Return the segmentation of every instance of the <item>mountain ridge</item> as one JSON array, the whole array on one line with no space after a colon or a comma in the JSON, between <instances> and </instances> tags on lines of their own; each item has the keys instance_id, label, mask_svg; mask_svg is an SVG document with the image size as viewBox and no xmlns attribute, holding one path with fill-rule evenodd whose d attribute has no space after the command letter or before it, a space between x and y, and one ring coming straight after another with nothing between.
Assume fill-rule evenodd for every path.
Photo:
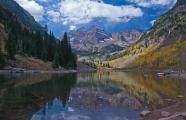
<instances>
[{"instance_id":1,"label":"mountain ridge","mask_svg":"<svg viewBox=\"0 0 186 120\"><path fill-rule=\"evenodd\" d=\"M39 30L44 30L42 26L38 23L37 23L32 15L23 8L16 2L13 0L0 0L0 5L6 9L10 12L14 14L18 19L22 23L27 27L32 30L34 31Z\"/></svg>"},{"instance_id":2,"label":"mountain ridge","mask_svg":"<svg viewBox=\"0 0 186 120\"><path fill-rule=\"evenodd\" d=\"M110 62L111 67L122 68L149 68L160 69L176 68L180 67L181 68L186 67L186 66L183 61L186 60L186 43L185 45L186 39L186 1L184 0L185 1L178 0L178 1L174 7L166 13L158 18L155 22L153 26L141 37L137 43L125 50L111 57L113 58Z\"/></svg>"},{"instance_id":3,"label":"mountain ridge","mask_svg":"<svg viewBox=\"0 0 186 120\"><path fill-rule=\"evenodd\" d=\"M165 14L161 16L155 21L153 26L143 35L139 41L139 43L143 44L146 47L150 44L152 43L159 42L162 44L160 45L167 45L175 42L176 40L185 39L186 37L185 33L186 31L185 26L186 28L186 23L185 25L186 19L186 2L179 0L175 6Z\"/></svg>"},{"instance_id":4,"label":"mountain ridge","mask_svg":"<svg viewBox=\"0 0 186 120\"><path fill-rule=\"evenodd\" d=\"M71 40L72 46L75 48L73 49L79 50L83 49L84 50L89 50L94 48L102 47L100 48L110 45L114 44L124 48L126 48L137 41L141 36L143 33L143 31L139 30L130 30L132 31L126 30L118 32L109 33L107 32L103 29L96 26L93 26L89 28L81 28L74 31L69 32L69 36ZM91 46L88 46L89 45Z\"/></svg>"}]
</instances>

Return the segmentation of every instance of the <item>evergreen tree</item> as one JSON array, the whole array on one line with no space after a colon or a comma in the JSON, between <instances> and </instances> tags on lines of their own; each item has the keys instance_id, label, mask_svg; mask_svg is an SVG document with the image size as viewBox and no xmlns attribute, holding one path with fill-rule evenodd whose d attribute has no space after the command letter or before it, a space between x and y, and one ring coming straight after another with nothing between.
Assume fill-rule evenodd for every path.
<instances>
[{"instance_id":1,"label":"evergreen tree","mask_svg":"<svg viewBox=\"0 0 186 120\"><path fill-rule=\"evenodd\" d=\"M54 67L58 67L60 66L69 69L74 69L77 67L76 62L77 57L76 56L72 51L70 43L68 39L67 33L65 33L63 38L61 41L57 41L55 37L52 32L48 33L48 29L46 25L44 29L45 30L41 29L36 31L33 31L27 27L20 23L20 22L16 17L1 6L0 7L0 23L2 23L3 24L5 28L3 29L7 32L8 36L8 40L7 38L5 47L7 54L9 58L14 60L16 54L20 54L34 57L47 61L52 61L54 65ZM0 64L4 62L3 61L1 53L0 54Z\"/></svg>"},{"instance_id":2,"label":"evergreen tree","mask_svg":"<svg viewBox=\"0 0 186 120\"><path fill-rule=\"evenodd\" d=\"M58 51L56 49L56 52L54 56L53 65L54 68L58 68L60 65L60 60L59 62L60 59Z\"/></svg>"},{"instance_id":3,"label":"evergreen tree","mask_svg":"<svg viewBox=\"0 0 186 120\"><path fill-rule=\"evenodd\" d=\"M11 31L8 35L8 39L6 43L6 47L8 54L9 58L13 60L15 59L16 49L16 45L15 40L16 42L16 37Z\"/></svg>"},{"instance_id":4,"label":"evergreen tree","mask_svg":"<svg viewBox=\"0 0 186 120\"><path fill-rule=\"evenodd\" d=\"M5 63L5 57L3 53L2 53L0 49L0 68L1 68L5 65L6 61Z\"/></svg>"},{"instance_id":5,"label":"evergreen tree","mask_svg":"<svg viewBox=\"0 0 186 120\"><path fill-rule=\"evenodd\" d=\"M64 60L64 64L68 66L68 63L71 58L71 49L70 45L68 41L67 33L65 31L63 39L61 42L61 49L63 54Z\"/></svg>"},{"instance_id":6,"label":"evergreen tree","mask_svg":"<svg viewBox=\"0 0 186 120\"><path fill-rule=\"evenodd\" d=\"M65 31L64 36L60 43L60 65L65 68L70 69L76 69L76 58L75 54L73 54L70 43L69 43L67 34Z\"/></svg>"},{"instance_id":7,"label":"evergreen tree","mask_svg":"<svg viewBox=\"0 0 186 120\"><path fill-rule=\"evenodd\" d=\"M56 52L55 52L57 48L56 45L56 40L52 32L50 32L47 44L47 60L52 61L53 61L54 57L54 56Z\"/></svg>"},{"instance_id":8,"label":"evergreen tree","mask_svg":"<svg viewBox=\"0 0 186 120\"><path fill-rule=\"evenodd\" d=\"M43 58L40 56L42 56L43 44L42 35L41 37L41 32L40 31L36 31L36 39L35 37L36 41L36 44L35 42L36 46L35 51L35 56L39 58L39 59Z\"/></svg>"},{"instance_id":9,"label":"evergreen tree","mask_svg":"<svg viewBox=\"0 0 186 120\"><path fill-rule=\"evenodd\" d=\"M77 69L77 58L76 54L73 53L72 56L72 67L70 68Z\"/></svg>"}]
</instances>

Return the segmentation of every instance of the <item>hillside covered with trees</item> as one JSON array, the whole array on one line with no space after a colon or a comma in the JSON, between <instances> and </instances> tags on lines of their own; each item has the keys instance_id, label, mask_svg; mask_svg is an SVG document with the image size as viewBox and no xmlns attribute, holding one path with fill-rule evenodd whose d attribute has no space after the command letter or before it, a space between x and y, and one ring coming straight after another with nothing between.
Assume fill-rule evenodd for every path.
<instances>
[{"instance_id":1,"label":"hillside covered with trees","mask_svg":"<svg viewBox=\"0 0 186 120\"><path fill-rule=\"evenodd\" d=\"M2 49L5 49L4 51L2 50L0 52L0 66L3 67L10 64L11 62L9 61L13 61L16 59L15 56L17 54L24 56L33 57L40 59L46 62L51 62L53 63L53 67L56 68L62 67L68 69L76 69L76 55L72 52L70 44L68 40L67 34L65 33L63 38L61 39L63 40L57 40L53 34L52 32L48 32L47 26L45 26L44 30L42 29L34 31L29 28L29 27L24 25L20 20L18 20L16 16L7 9L0 5L0 19L1 29L6 33L3 38L3 36L0 37L2 38L1 43L5 44Z\"/></svg>"},{"instance_id":2,"label":"hillside covered with trees","mask_svg":"<svg viewBox=\"0 0 186 120\"><path fill-rule=\"evenodd\" d=\"M179 69L177 68L184 69L186 66L185 62L186 58L186 46L185 42L186 38L185 34L186 30L185 28L186 26L186 1L184 0L178 0L176 5L170 10L166 13L158 18L155 22L153 26L143 35L137 43L125 50L112 56L112 59L110 60L110 64L112 67L119 68L146 68L161 69L165 69L172 68Z\"/></svg>"}]
</instances>

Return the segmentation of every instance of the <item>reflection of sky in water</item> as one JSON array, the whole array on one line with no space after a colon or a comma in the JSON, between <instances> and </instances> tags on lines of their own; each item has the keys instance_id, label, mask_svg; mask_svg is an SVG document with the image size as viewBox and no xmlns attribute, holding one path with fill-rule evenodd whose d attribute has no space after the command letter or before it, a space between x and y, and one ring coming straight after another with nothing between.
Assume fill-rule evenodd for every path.
<instances>
[{"instance_id":1,"label":"reflection of sky in water","mask_svg":"<svg viewBox=\"0 0 186 120\"><path fill-rule=\"evenodd\" d=\"M113 108L109 106L105 107L102 109L96 112L91 112L85 109L81 108L74 108L70 107L67 105L64 107L62 103L59 99L55 98L52 103L50 107L47 102L46 105L42 107L39 111L32 116L31 120L134 120L139 116L139 112L141 111L135 111L128 109Z\"/></svg>"},{"instance_id":2,"label":"reflection of sky in water","mask_svg":"<svg viewBox=\"0 0 186 120\"><path fill-rule=\"evenodd\" d=\"M7 77L0 75L0 80L1 86L0 91L2 91L0 102L0 120L9 120L13 119L20 120L25 120L31 118L31 120L127 120L136 120L140 112L141 111L132 111L142 108L141 104L144 104L145 107L147 103L158 107L161 103L162 98L161 94L171 98L181 95L186 96L185 88L186 84L185 80L178 80L167 77L157 77L150 73L145 77L139 73L132 73L120 72L116 72L102 73L87 73L69 74L48 76L44 74L40 75L36 75L11 76ZM37 106L42 106L39 110Z\"/></svg>"}]
</instances>

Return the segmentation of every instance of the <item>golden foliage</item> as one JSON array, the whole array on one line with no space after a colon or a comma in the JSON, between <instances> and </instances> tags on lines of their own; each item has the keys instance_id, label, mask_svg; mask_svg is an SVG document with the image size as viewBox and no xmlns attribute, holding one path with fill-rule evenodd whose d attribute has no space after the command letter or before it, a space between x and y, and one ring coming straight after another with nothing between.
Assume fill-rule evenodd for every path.
<instances>
[{"instance_id":1,"label":"golden foliage","mask_svg":"<svg viewBox=\"0 0 186 120\"><path fill-rule=\"evenodd\" d=\"M177 42L171 45L161 48L161 49L150 52L147 52L141 55L140 55L138 59L134 61L134 64L139 65L140 67L144 67L153 68L151 67L159 68L176 67L180 64L179 59L182 59L179 56L184 52L186 51L186 41L177 41Z\"/></svg>"}]
</instances>

